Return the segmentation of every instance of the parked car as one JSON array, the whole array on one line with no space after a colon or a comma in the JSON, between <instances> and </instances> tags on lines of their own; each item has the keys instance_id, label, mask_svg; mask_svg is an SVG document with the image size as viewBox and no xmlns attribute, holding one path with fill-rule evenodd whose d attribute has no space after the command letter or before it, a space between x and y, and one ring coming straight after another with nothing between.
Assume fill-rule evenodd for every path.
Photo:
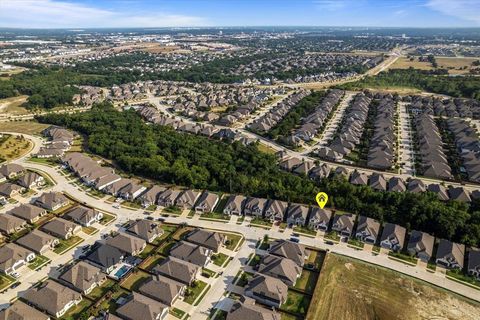
<instances>
[{"instance_id":1,"label":"parked car","mask_svg":"<svg viewBox=\"0 0 480 320\"><path fill-rule=\"evenodd\" d=\"M299 243L299 239L294 237L292 237L291 236L290 241L297 243Z\"/></svg>"}]
</instances>

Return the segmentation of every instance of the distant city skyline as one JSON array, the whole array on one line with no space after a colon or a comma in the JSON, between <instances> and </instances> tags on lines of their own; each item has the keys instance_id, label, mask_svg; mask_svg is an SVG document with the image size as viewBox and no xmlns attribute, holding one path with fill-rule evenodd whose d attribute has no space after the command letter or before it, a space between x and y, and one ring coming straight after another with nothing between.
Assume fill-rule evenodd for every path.
<instances>
[{"instance_id":1,"label":"distant city skyline","mask_svg":"<svg viewBox=\"0 0 480 320\"><path fill-rule=\"evenodd\" d=\"M66 0L0 0L0 27L19 28L52 28L153 27L270 26L300 26L405 27L480 27L480 0L406 0L400 1L386 0L229 0Z\"/></svg>"}]
</instances>

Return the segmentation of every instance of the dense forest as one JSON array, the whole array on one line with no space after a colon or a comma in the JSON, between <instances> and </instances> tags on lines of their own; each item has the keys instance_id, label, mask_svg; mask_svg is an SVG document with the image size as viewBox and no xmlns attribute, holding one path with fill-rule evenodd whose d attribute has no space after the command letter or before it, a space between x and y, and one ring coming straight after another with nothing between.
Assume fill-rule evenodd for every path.
<instances>
[{"instance_id":1,"label":"dense forest","mask_svg":"<svg viewBox=\"0 0 480 320\"><path fill-rule=\"evenodd\" d=\"M329 205L335 208L372 217L384 222L398 223L410 229L417 229L431 233L438 237L451 239L471 245L480 245L480 204L475 202L469 207L465 204L453 201L445 203L438 200L434 194L428 193L421 194L405 192L377 192L366 186L355 186L342 179L323 179L318 185L304 176L298 176L279 170L274 156L259 152L256 145L244 146L238 142L230 143L213 140L203 137L175 132L172 128L145 124L133 110L122 112L116 111L111 105L102 104L85 113L66 115L53 114L39 117L41 122L65 126L87 135L87 146L92 152L115 161L123 170L160 181L197 188L279 199L294 202L314 204L314 195L321 190L329 193Z\"/></svg>"},{"instance_id":2,"label":"dense forest","mask_svg":"<svg viewBox=\"0 0 480 320\"><path fill-rule=\"evenodd\" d=\"M434 71L417 70L411 68L409 69L394 69L387 72L382 72L373 77L367 77L358 81L345 84L338 86L344 89L350 90L381 87L394 86L406 87L418 89L434 93L449 95L455 97L471 98L480 100L480 78L473 76L466 76L452 77L444 75L446 71L441 69Z\"/></svg>"}]
</instances>

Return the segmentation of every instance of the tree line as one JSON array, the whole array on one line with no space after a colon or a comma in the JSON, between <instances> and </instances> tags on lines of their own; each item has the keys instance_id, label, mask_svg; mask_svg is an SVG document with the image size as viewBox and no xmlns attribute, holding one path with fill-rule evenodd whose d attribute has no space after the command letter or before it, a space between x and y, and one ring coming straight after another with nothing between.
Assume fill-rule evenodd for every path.
<instances>
[{"instance_id":1,"label":"tree line","mask_svg":"<svg viewBox=\"0 0 480 320\"><path fill-rule=\"evenodd\" d=\"M480 203L475 202L470 205L454 201L442 202L432 193L386 192L377 192L367 186L355 186L341 178L324 179L318 182L280 170L274 156L259 151L256 144L245 146L238 142L225 142L189 134L176 132L173 128L156 125L148 125L132 110L122 112L116 111L110 104L105 103L94 106L91 111L75 114L50 114L37 118L41 122L64 126L82 133L87 137L86 142L90 151L109 159L113 159L120 168L128 172L160 181L195 188L243 194L249 196L263 197L308 204L315 204L314 195L321 190L329 194L329 206L342 210L371 217L383 222L397 223L408 228L428 232L438 237L449 239L471 245L480 245Z\"/></svg>"}]
</instances>

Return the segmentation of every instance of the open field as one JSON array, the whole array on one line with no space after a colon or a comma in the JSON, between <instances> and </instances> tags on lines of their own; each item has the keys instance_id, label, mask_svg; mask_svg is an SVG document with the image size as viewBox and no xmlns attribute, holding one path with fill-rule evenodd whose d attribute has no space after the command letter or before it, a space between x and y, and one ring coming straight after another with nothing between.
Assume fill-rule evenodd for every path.
<instances>
[{"instance_id":1,"label":"open field","mask_svg":"<svg viewBox=\"0 0 480 320\"><path fill-rule=\"evenodd\" d=\"M20 157L27 153L32 147L32 143L28 140L23 137L19 136L9 135L5 135L2 137L0 137L0 162L15 159Z\"/></svg>"},{"instance_id":2,"label":"open field","mask_svg":"<svg viewBox=\"0 0 480 320\"><path fill-rule=\"evenodd\" d=\"M0 99L0 114L17 115L22 115L30 113L27 109L21 106L24 102L25 103L28 96L24 95L20 96L12 97L4 99Z\"/></svg>"},{"instance_id":3,"label":"open field","mask_svg":"<svg viewBox=\"0 0 480 320\"><path fill-rule=\"evenodd\" d=\"M13 121L11 122L2 122L1 125L2 131L21 133L35 135L40 135L42 130L50 126L46 124L41 124L37 122L33 121Z\"/></svg>"},{"instance_id":4,"label":"open field","mask_svg":"<svg viewBox=\"0 0 480 320\"><path fill-rule=\"evenodd\" d=\"M439 68L448 69L450 74L467 74L472 68L472 62L480 60L480 57L435 57L438 64Z\"/></svg>"},{"instance_id":5,"label":"open field","mask_svg":"<svg viewBox=\"0 0 480 320\"><path fill-rule=\"evenodd\" d=\"M306 320L332 319L331 315L335 315L335 319L340 320L400 319L404 320L423 319L453 319L472 320L477 319L480 312L480 304L475 304L460 297L398 273L349 258L332 254L328 254L321 272Z\"/></svg>"},{"instance_id":6,"label":"open field","mask_svg":"<svg viewBox=\"0 0 480 320\"><path fill-rule=\"evenodd\" d=\"M390 66L390 69L407 69L411 67L415 69L424 70L432 70L433 68L430 62L426 62L418 61L418 57L413 57L412 60L410 58L404 57L400 57L397 61Z\"/></svg>"}]
</instances>

